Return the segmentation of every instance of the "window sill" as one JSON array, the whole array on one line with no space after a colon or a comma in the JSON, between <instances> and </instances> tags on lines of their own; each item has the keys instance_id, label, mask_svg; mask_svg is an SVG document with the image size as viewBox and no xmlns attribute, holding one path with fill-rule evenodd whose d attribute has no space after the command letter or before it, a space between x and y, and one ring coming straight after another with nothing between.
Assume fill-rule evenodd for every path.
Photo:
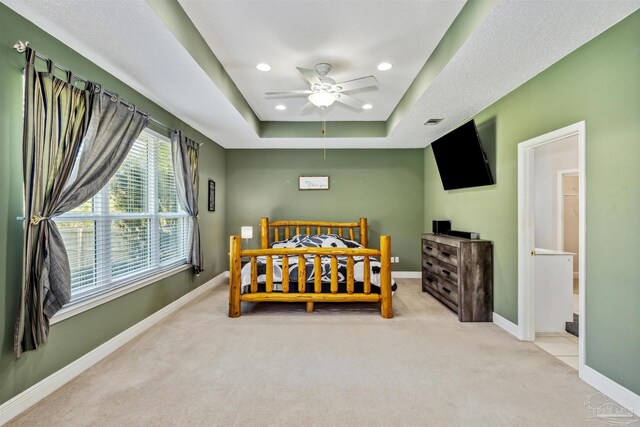
<instances>
[{"instance_id":1,"label":"window sill","mask_svg":"<svg viewBox=\"0 0 640 427\"><path fill-rule=\"evenodd\" d=\"M156 275L146 278L128 285L122 286L112 290L64 307L50 319L50 325L57 323L110 301L137 290L153 283L180 272L192 268L192 264L184 264Z\"/></svg>"}]
</instances>

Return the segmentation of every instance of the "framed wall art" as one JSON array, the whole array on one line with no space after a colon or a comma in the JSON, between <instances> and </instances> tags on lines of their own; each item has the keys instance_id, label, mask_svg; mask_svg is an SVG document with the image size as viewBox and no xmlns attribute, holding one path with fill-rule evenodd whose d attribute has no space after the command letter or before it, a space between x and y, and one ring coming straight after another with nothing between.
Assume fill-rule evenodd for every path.
<instances>
[{"instance_id":1,"label":"framed wall art","mask_svg":"<svg viewBox=\"0 0 640 427\"><path fill-rule=\"evenodd\" d=\"M299 190L329 190L330 188L329 176L299 176Z\"/></svg>"},{"instance_id":2,"label":"framed wall art","mask_svg":"<svg viewBox=\"0 0 640 427\"><path fill-rule=\"evenodd\" d=\"M215 181L214 181L210 179L208 181L208 211L213 212L215 212Z\"/></svg>"}]
</instances>

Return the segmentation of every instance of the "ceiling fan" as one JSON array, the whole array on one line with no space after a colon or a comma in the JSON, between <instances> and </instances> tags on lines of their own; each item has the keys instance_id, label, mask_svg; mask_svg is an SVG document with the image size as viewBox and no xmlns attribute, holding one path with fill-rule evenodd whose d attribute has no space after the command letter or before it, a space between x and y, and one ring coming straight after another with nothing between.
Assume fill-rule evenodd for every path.
<instances>
[{"instance_id":1,"label":"ceiling fan","mask_svg":"<svg viewBox=\"0 0 640 427\"><path fill-rule=\"evenodd\" d=\"M327 63L318 63L313 70L297 67L302 76L308 81L310 88L306 90L295 90L275 92L266 92L265 95L272 96L306 96L309 101L302 109L302 113L309 113L316 107L323 109L328 107L336 101L357 109L364 109L371 108L371 105L365 102L345 93L354 90L377 86L378 82L373 75L338 83L326 76L331 69L331 65Z\"/></svg>"}]
</instances>

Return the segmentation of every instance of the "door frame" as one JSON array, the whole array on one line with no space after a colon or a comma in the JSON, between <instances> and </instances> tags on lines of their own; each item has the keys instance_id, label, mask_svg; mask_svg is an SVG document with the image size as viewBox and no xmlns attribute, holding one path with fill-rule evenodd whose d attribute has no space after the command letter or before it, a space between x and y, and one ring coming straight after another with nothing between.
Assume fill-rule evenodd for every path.
<instances>
[{"instance_id":1,"label":"door frame","mask_svg":"<svg viewBox=\"0 0 640 427\"><path fill-rule=\"evenodd\" d=\"M557 141L570 136L578 136L579 176L579 208L580 212L579 225L579 308L580 312L579 333L579 373L581 377L585 365L586 345L585 333L586 325L586 213L586 122L582 121L536 137L518 144L518 330L520 339L526 341L535 341L533 260L532 255L534 248L534 148Z\"/></svg>"}]
</instances>

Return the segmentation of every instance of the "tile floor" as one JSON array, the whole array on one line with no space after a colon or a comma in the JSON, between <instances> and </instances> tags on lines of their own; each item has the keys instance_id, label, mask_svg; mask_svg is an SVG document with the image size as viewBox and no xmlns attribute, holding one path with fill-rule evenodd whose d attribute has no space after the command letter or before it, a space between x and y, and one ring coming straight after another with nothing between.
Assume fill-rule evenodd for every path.
<instances>
[{"instance_id":1,"label":"tile floor","mask_svg":"<svg viewBox=\"0 0 640 427\"><path fill-rule=\"evenodd\" d=\"M536 334L536 339L535 344L547 352L553 355L557 358L578 371L578 338L566 332L550 332L544 333L540 332Z\"/></svg>"},{"instance_id":2,"label":"tile floor","mask_svg":"<svg viewBox=\"0 0 640 427\"><path fill-rule=\"evenodd\" d=\"M577 337L566 332L549 332L545 333L539 332L536 335L536 339L535 343L541 348L578 371L578 354L579 342ZM578 279L574 279L573 308L574 313L579 313Z\"/></svg>"}]
</instances>

